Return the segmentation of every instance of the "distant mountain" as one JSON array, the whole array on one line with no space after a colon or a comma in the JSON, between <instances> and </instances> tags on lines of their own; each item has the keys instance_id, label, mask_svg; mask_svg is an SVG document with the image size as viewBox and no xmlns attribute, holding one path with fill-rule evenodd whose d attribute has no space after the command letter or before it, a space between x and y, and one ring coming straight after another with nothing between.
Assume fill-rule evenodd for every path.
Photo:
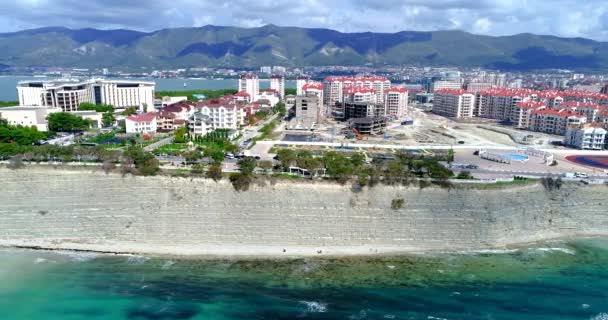
<instances>
[{"instance_id":1,"label":"distant mountain","mask_svg":"<svg viewBox=\"0 0 608 320\"><path fill-rule=\"evenodd\" d=\"M269 25L257 28L244 28L213 26L165 29L149 33L127 30L70 29L61 27L51 27L8 33L0 33L0 66L49 66L90 68L101 67L148 67L152 68L210 66L256 67L263 65L307 66L332 65L410 65L484 67L506 70L522 70L556 68L581 70L608 69L608 43L579 38L564 38L527 34L497 37L483 36L457 31L378 33L346 33L325 29L311 29Z\"/></svg>"}]
</instances>

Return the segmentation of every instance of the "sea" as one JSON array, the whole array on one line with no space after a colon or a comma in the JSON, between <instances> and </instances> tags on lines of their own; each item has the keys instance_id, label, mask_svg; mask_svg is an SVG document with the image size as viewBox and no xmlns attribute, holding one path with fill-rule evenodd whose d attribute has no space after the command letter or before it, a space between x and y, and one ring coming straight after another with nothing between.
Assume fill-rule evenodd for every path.
<instances>
[{"instance_id":1,"label":"sea","mask_svg":"<svg viewBox=\"0 0 608 320\"><path fill-rule=\"evenodd\" d=\"M148 320L179 319L343 319L508 320L578 319L593 320L608 320L608 239L582 239L568 242L551 242L521 249L391 257L309 258L271 260L224 258L213 259L99 254L83 252L39 251L11 249L0 249L0 319L8 320L55 319L143 319Z\"/></svg>"},{"instance_id":2,"label":"sea","mask_svg":"<svg viewBox=\"0 0 608 320\"><path fill-rule=\"evenodd\" d=\"M214 79L183 79L177 78L149 79L137 78L137 80L152 81L156 83L156 91L162 91L201 90L237 89L238 83L238 79L224 79L220 80ZM0 76L0 101L18 101L16 88L18 81L31 80L51 80L54 78L36 78L32 76ZM270 82L261 78L260 83L260 88L263 89L269 88ZM296 88L295 81L288 80L285 84L287 88Z\"/></svg>"}]
</instances>

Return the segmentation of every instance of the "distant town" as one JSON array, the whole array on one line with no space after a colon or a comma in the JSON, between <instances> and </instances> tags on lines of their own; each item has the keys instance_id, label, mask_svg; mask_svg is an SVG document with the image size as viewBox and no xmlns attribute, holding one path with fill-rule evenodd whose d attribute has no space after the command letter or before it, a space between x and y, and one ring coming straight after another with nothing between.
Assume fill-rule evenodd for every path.
<instances>
[{"instance_id":1,"label":"distant town","mask_svg":"<svg viewBox=\"0 0 608 320\"><path fill-rule=\"evenodd\" d=\"M363 67L319 67L293 68L266 66L256 70L198 68L132 73L107 70L69 69L27 70L36 74L33 80L20 81L16 87L18 102L3 102L0 111L0 155L9 165L20 166L31 163L73 162L102 165L105 169L145 175L164 171L183 174L199 174L219 180L227 173L237 190L246 190L254 175L267 175L291 178L353 180L361 187L379 182L412 180L486 182L522 181L540 178L580 179L603 182L608 176L608 140L608 79L603 75L588 75L565 70L556 70L539 73L503 73L491 70L419 67L389 67L378 69ZM183 91L156 91L156 78L238 79L237 87L221 90L201 90L184 87ZM259 81L269 81L269 89L261 89ZM286 80L291 80L295 87L286 88Z\"/></svg>"}]
</instances>

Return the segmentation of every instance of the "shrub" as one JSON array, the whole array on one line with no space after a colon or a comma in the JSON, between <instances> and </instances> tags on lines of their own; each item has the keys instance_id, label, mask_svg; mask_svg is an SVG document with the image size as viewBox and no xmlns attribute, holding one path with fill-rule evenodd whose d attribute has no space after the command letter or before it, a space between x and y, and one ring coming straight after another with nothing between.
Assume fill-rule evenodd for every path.
<instances>
[{"instance_id":1,"label":"shrub","mask_svg":"<svg viewBox=\"0 0 608 320\"><path fill-rule=\"evenodd\" d=\"M404 207L405 201L403 198L396 198L398 199L393 199L391 202L391 209L396 210L402 209Z\"/></svg>"}]
</instances>

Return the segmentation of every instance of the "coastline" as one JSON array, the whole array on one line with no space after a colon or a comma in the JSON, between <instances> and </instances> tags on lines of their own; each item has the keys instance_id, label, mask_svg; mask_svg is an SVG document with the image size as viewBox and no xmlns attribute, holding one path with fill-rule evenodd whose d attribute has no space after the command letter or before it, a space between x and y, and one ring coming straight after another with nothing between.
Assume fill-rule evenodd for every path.
<instances>
[{"instance_id":1,"label":"coastline","mask_svg":"<svg viewBox=\"0 0 608 320\"><path fill-rule=\"evenodd\" d=\"M440 255L471 255L512 253L531 248L548 249L547 244L556 243L561 244L584 240L599 240L608 238L607 234L556 237L530 242L515 243L505 246L478 248L465 248L457 250L393 247L385 247L369 248L369 246L351 247L338 246L329 247L259 246L243 245L219 246L175 247L160 248L142 245L138 246L87 244L75 244L37 245L31 242L16 243L9 241L0 241L0 250L18 250L72 253L86 253L113 256L141 256L161 258L169 258L203 260L231 259L242 260L286 260L308 258L328 259L353 258L361 259L394 258L407 258L434 257Z\"/></svg>"}]
</instances>

